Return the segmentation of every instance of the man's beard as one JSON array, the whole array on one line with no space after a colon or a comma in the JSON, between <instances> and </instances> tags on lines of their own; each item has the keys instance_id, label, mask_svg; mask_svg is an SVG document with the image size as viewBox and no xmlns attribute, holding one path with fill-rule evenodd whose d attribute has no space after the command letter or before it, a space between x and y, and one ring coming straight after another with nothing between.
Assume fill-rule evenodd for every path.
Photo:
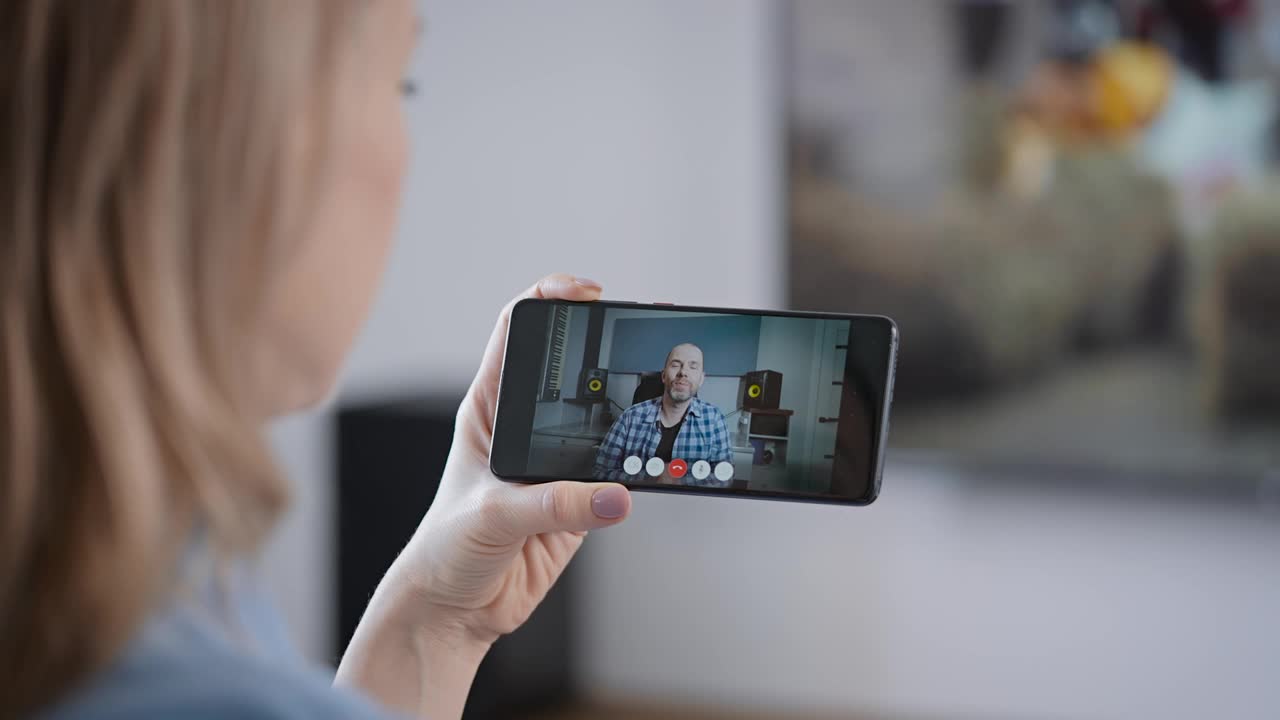
<instances>
[{"instance_id":1,"label":"man's beard","mask_svg":"<svg viewBox=\"0 0 1280 720\"><path fill-rule=\"evenodd\" d=\"M693 397L692 391L671 388L668 392L669 398L675 402L684 402Z\"/></svg>"}]
</instances>

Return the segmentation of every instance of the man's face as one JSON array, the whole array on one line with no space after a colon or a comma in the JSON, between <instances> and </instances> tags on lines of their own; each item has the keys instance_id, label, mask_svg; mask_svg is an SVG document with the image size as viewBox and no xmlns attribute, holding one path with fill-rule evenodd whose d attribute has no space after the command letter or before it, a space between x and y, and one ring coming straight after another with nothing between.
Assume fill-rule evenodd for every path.
<instances>
[{"instance_id":1,"label":"man's face","mask_svg":"<svg viewBox=\"0 0 1280 720\"><path fill-rule=\"evenodd\" d=\"M683 344L671 349L662 376L667 396L675 402L684 402L695 396L704 380L702 350L695 345Z\"/></svg>"}]
</instances>

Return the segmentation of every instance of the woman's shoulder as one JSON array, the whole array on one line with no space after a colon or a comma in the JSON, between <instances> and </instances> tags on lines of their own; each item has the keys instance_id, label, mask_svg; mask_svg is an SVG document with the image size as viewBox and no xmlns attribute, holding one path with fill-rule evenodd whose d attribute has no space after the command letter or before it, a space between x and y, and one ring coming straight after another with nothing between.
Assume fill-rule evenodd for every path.
<instances>
[{"instance_id":1,"label":"woman's shoulder","mask_svg":"<svg viewBox=\"0 0 1280 720\"><path fill-rule=\"evenodd\" d=\"M165 717L186 717L197 720L232 717L255 720L290 720L296 717L376 717L372 708L359 712L350 707L358 698L344 697L332 689L299 677L296 671L278 669L253 662L238 665L219 660L197 665L186 662L154 666L141 673L122 674L111 671L40 717L51 720L84 720L147 719Z\"/></svg>"},{"instance_id":2,"label":"woman's shoulder","mask_svg":"<svg viewBox=\"0 0 1280 720\"><path fill-rule=\"evenodd\" d=\"M227 657L207 658L192 657L160 663L137 665L125 671L114 667L42 717L51 720L105 720L179 718L198 720L221 718L242 718L248 720L289 720L307 718L382 718L388 716L364 698L331 687L320 672L298 667L275 666L259 658L243 658L237 661Z\"/></svg>"},{"instance_id":3,"label":"woman's shoulder","mask_svg":"<svg viewBox=\"0 0 1280 720\"><path fill-rule=\"evenodd\" d=\"M200 611L181 609L159 615L147 623L129 649L115 662L48 711L37 716L43 720L98 720L168 718L246 718L250 720L291 720L295 718L385 718L390 716L367 698L331 686L332 676L309 664L288 649L261 641L270 634L263 627L246 627L242 637Z\"/></svg>"}]
</instances>

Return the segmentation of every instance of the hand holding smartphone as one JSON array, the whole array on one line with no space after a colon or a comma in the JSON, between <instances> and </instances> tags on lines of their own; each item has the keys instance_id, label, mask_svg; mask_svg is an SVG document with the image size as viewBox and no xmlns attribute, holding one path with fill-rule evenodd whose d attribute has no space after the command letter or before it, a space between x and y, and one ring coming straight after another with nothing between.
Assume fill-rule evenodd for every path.
<instances>
[{"instance_id":1,"label":"hand holding smartphone","mask_svg":"<svg viewBox=\"0 0 1280 720\"><path fill-rule=\"evenodd\" d=\"M521 482L616 480L637 489L867 505L878 496L887 433L898 332L892 320L878 316L688 307L600 301L588 303L533 299L519 302L512 310L490 456L491 471L500 478Z\"/></svg>"}]
</instances>

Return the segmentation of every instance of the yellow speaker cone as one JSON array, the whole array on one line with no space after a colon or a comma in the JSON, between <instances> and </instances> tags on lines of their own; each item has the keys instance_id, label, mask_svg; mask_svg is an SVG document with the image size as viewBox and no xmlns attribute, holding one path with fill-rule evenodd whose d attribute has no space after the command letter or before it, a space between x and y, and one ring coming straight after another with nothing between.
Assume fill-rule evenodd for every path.
<instances>
[{"instance_id":1,"label":"yellow speaker cone","mask_svg":"<svg viewBox=\"0 0 1280 720\"><path fill-rule=\"evenodd\" d=\"M603 383L598 379L593 379L589 381L588 386L589 390L593 392L598 392L603 388Z\"/></svg>"},{"instance_id":2,"label":"yellow speaker cone","mask_svg":"<svg viewBox=\"0 0 1280 720\"><path fill-rule=\"evenodd\" d=\"M750 398L754 399L759 398L762 394L762 387L758 384L753 384L748 387L747 393Z\"/></svg>"}]
</instances>

